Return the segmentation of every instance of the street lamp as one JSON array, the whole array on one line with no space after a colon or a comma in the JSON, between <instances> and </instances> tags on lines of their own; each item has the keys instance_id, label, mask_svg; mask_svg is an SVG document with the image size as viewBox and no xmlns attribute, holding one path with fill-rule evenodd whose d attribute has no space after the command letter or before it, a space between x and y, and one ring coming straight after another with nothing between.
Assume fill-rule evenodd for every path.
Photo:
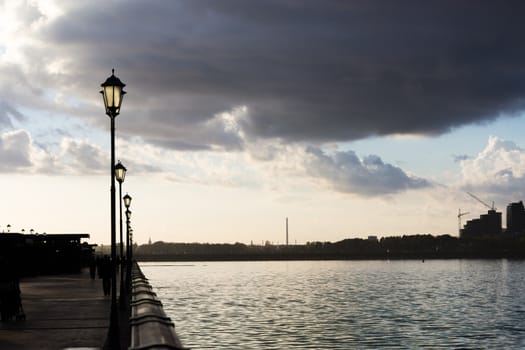
<instances>
[{"instance_id":1,"label":"street lamp","mask_svg":"<svg viewBox=\"0 0 525 350\"><path fill-rule=\"evenodd\" d=\"M131 216L131 212L129 209L131 203L132 197L127 193L123 198L126 209L126 263L127 261L126 270L126 285L129 292L131 291L131 272L132 264L131 257L130 244L129 227Z\"/></svg>"},{"instance_id":2,"label":"street lamp","mask_svg":"<svg viewBox=\"0 0 525 350\"><path fill-rule=\"evenodd\" d=\"M115 177L117 181L119 184L119 205L120 227L120 259L123 259L123 239L122 216L122 184L124 181L127 169L124 167L120 161L118 161L118 162L115 166Z\"/></svg>"},{"instance_id":3,"label":"street lamp","mask_svg":"<svg viewBox=\"0 0 525 350\"><path fill-rule=\"evenodd\" d=\"M120 233L120 252L119 256L120 266L120 304L121 308L125 308L125 299L126 289L124 285L124 266L123 262L124 256L123 248L124 250L123 235L122 210L122 184L124 181L127 169L124 166L119 160L115 167L115 177L119 185L119 209L120 227L119 225Z\"/></svg>"},{"instance_id":4,"label":"street lamp","mask_svg":"<svg viewBox=\"0 0 525 350\"><path fill-rule=\"evenodd\" d=\"M129 209L131 202L132 198L129 194L125 193L127 194L123 197L124 203L126 208Z\"/></svg>"},{"instance_id":5,"label":"street lamp","mask_svg":"<svg viewBox=\"0 0 525 350\"><path fill-rule=\"evenodd\" d=\"M116 286L116 222L115 211L116 207L115 198L115 118L119 114L123 97L125 93L123 89L125 85L114 74L114 68L111 76L107 78L105 82L101 84L102 90L100 92L103 96L106 113L110 118L111 144L111 167L110 171L111 181L111 188L110 192L111 202L111 271L112 275L111 296L111 305L110 324L108 338L113 349L120 349L120 341L117 309Z\"/></svg>"}]
</instances>

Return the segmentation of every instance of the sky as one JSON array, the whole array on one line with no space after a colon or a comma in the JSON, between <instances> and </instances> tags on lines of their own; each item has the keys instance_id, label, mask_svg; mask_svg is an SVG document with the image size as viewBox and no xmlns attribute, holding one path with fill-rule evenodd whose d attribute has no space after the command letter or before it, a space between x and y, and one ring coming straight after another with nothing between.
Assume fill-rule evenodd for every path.
<instances>
[{"instance_id":1,"label":"sky","mask_svg":"<svg viewBox=\"0 0 525 350\"><path fill-rule=\"evenodd\" d=\"M506 204L525 198L525 3L518 1L437 1L197 0L131 0L55 1L0 0L0 230L46 233L90 233L92 243L110 243L110 120L105 114L99 86L112 72L126 84L121 114L116 118L117 157L128 169L122 190L133 197L131 224L135 241L246 243L285 243L285 222L288 217L290 243L418 234L458 234L458 210L465 212L461 224L486 212L488 208L467 193L505 213Z\"/></svg>"}]
</instances>

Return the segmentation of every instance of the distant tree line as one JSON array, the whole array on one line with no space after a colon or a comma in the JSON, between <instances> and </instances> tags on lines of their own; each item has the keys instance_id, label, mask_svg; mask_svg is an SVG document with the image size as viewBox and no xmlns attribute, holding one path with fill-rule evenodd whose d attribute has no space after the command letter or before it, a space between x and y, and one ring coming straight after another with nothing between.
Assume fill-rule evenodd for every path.
<instances>
[{"instance_id":1,"label":"distant tree line","mask_svg":"<svg viewBox=\"0 0 525 350\"><path fill-rule=\"evenodd\" d=\"M525 235L501 235L497 237L464 239L447 235L433 236L428 234L387 237L376 239L347 239L336 242L309 242L299 245L274 245L267 242L265 245L247 245L242 243L228 244L194 243L168 243L160 241L155 243L136 246L133 254L138 260L147 261L173 260L178 261L220 260L283 260L330 259L430 259L453 258L525 258Z\"/></svg>"}]
</instances>

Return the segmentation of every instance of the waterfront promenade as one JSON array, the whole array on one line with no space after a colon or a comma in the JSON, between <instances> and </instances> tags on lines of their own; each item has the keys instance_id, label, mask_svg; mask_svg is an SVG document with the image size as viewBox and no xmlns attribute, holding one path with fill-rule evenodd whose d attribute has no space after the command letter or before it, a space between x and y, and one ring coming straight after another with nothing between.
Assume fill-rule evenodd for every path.
<instances>
[{"instance_id":1,"label":"waterfront promenade","mask_svg":"<svg viewBox=\"0 0 525 350\"><path fill-rule=\"evenodd\" d=\"M31 277L22 279L20 285L22 296L22 302L26 316L26 321L12 321L0 323L0 349L66 349L70 348L97 349L103 347L107 334L109 324L110 306L110 296L104 296L100 279L90 279L88 270L84 269L81 273Z\"/></svg>"}]
</instances>

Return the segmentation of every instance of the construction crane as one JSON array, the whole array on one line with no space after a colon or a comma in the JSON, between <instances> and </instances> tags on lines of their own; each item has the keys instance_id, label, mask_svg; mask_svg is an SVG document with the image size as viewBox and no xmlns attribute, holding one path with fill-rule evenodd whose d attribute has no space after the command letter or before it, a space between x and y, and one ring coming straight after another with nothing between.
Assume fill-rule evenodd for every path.
<instances>
[{"instance_id":1,"label":"construction crane","mask_svg":"<svg viewBox=\"0 0 525 350\"><path fill-rule=\"evenodd\" d=\"M458 234L461 234L461 217L465 215L469 214L469 212L463 212L462 214L461 209L459 209L458 212Z\"/></svg>"},{"instance_id":2,"label":"construction crane","mask_svg":"<svg viewBox=\"0 0 525 350\"><path fill-rule=\"evenodd\" d=\"M494 203L493 201L491 206L486 203L473 194L469 192L467 192L471 197L475 199L482 204L491 210L495 210L494 211L498 208L495 208Z\"/></svg>"}]
</instances>

